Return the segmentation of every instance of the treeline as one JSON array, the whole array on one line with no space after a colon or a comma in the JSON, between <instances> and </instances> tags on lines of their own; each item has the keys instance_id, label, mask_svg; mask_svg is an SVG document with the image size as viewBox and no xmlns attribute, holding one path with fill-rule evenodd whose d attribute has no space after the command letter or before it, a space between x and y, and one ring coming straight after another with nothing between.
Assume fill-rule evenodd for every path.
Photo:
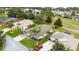
<instances>
[{"instance_id":1,"label":"treeline","mask_svg":"<svg viewBox=\"0 0 79 59\"><path fill-rule=\"evenodd\" d=\"M8 8L8 14L7 12L8 17L14 17L22 19L28 19L40 21L48 23L51 23L52 21L52 16L54 16L52 10L53 9L49 7L43 8L42 7L40 11L41 12L35 12L34 14L33 10L30 9L25 11L24 10L23 8L18 8L14 7L12 8ZM40 9L40 8L37 8L37 10ZM35 9L34 7L33 9ZM30 8L31 8L31 7L30 6Z\"/></svg>"},{"instance_id":2,"label":"treeline","mask_svg":"<svg viewBox=\"0 0 79 59\"><path fill-rule=\"evenodd\" d=\"M53 8L53 10L66 11L64 10L69 11L74 10L75 11L79 11L79 7L69 7L65 8L63 7L59 7L57 8Z\"/></svg>"}]
</instances>

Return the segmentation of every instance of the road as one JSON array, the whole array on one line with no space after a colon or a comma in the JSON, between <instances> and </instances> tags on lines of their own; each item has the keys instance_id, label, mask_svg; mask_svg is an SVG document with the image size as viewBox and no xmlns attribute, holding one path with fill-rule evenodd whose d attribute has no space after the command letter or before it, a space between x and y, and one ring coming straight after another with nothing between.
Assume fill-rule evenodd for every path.
<instances>
[{"instance_id":1,"label":"road","mask_svg":"<svg viewBox=\"0 0 79 59\"><path fill-rule=\"evenodd\" d=\"M65 27L62 28L75 32L79 34L79 30L70 29Z\"/></svg>"}]
</instances>

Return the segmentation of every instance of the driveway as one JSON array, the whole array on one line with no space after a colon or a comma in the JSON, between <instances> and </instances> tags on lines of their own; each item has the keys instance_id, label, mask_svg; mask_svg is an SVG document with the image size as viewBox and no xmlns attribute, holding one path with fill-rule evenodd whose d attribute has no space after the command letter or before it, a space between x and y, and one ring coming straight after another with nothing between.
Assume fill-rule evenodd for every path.
<instances>
[{"instance_id":1,"label":"driveway","mask_svg":"<svg viewBox=\"0 0 79 59\"><path fill-rule=\"evenodd\" d=\"M50 41L48 41L43 44L43 48L38 51L49 51L51 48L52 50L52 48L54 44L53 42L49 40Z\"/></svg>"}]
</instances>

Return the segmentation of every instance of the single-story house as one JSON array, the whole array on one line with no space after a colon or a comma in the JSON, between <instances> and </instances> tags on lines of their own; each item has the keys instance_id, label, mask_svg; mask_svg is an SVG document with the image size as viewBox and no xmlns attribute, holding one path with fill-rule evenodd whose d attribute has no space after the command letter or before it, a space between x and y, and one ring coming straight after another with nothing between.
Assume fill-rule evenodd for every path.
<instances>
[{"instance_id":1,"label":"single-story house","mask_svg":"<svg viewBox=\"0 0 79 59\"><path fill-rule=\"evenodd\" d=\"M72 16L73 21L74 20L78 20L79 22L79 16Z\"/></svg>"},{"instance_id":2,"label":"single-story house","mask_svg":"<svg viewBox=\"0 0 79 59\"><path fill-rule=\"evenodd\" d=\"M24 19L24 20L17 22L14 23L14 27L13 28L17 27L22 29L23 30L27 29L29 25L32 25L34 23L32 21L28 19Z\"/></svg>"},{"instance_id":3,"label":"single-story house","mask_svg":"<svg viewBox=\"0 0 79 59\"><path fill-rule=\"evenodd\" d=\"M48 31L49 32L53 29L51 28L47 25L41 25L33 28L35 29L39 29L41 31L37 34L32 36L36 39L40 39L46 36Z\"/></svg>"},{"instance_id":4,"label":"single-story house","mask_svg":"<svg viewBox=\"0 0 79 59\"><path fill-rule=\"evenodd\" d=\"M75 51L76 50L79 43L79 41L76 39L71 35L66 33L57 32L55 33L49 38L53 41L57 39L60 43L61 42L65 47L65 48L69 48Z\"/></svg>"}]
</instances>

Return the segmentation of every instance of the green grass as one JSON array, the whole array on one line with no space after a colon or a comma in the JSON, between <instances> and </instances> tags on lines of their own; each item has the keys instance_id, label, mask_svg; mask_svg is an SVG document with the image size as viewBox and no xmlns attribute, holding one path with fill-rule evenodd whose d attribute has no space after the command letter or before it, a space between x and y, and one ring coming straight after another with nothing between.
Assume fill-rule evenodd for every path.
<instances>
[{"instance_id":1,"label":"green grass","mask_svg":"<svg viewBox=\"0 0 79 59\"><path fill-rule=\"evenodd\" d=\"M36 41L40 44L42 44L46 42L46 40L47 42L50 36L50 34L46 36L38 41Z\"/></svg>"},{"instance_id":2,"label":"green grass","mask_svg":"<svg viewBox=\"0 0 79 59\"><path fill-rule=\"evenodd\" d=\"M62 20L63 26L68 28L73 29L79 30L79 21L74 20L66 18L62 18Z\"/></svg>"},{"instance_id":3,"label":"green grass","mask_svg":"<svg viewBox=\"0 0 79 59\"><path fill-rule=\"evenodd\" d=\"M54 23L58 18L61 18L62 20L62 22L63 26L68 28L73 29L79 30L79 21L73 20L69 18L64 18L58 17L60 16L55 16L53 20Z\"/></svg>"},{"instance_id":4,"label":"green grass","mask_svg":"<svg viewBox=\"0 0 79 59\"><path fill-rule=\"evenodd\" d=\"M66 29L62 28L57 28L56 31L63 32L68 31Z\"/></svg>"},{"instance_id":5,"label":"green grass","mask_svg":"<svg viewBox=\"0 0 79 59\"><path fill-rule=\"evenodd\" d=\"M0 26L0 31L4 29L5 27L4 26Z\"/></svg>"},{"instance_id":6,"label":"green grass","mask_svg":"<svg viewBox=\"0 0 79 59\"><path fill-rule=\"evenodd\" d=\"M13 25L13 23L12 22L8 22L6 23L7 27L12 27Z\"/></svg>"},{"instance_id":7,"label":"green grass","mask_svg":"<svg viewBox=\"0 0 79 59\"><path fill-rule=\"evenodd\" d=\"M78 34L74 32L70 33L77 39L79 39L79 34Z\"/></svg>"},{"instance_id":8,"label":"green grass","mask_svg":"<svg viewBox=\"0 0 79 59\"><path fill-rule=\"evenodd\" d=\"M14 38L15 37L21 35L19 34L23 34L22 33L21 29L17 28L18 29L11 30L6 33L8 35Z\"/></svg>"},{"instance_id":9,"label":"green grass","mask_svg":"<svg viewBox=\"0 0 79 59\"><path fill-rule=\"evenodd\" d=\"M66 29L62 28L58 28L57 30L56 28L56 31L63 32L67 32L71 33L72 36L74 36L74 38L79 39L79 34Z\"/></svg>"},{"instance_id":10,"label":"green grass","mask_svg":"<svg viewBox=\"0 0 79 59\"><path fill-rule=\"evenodd\" d=\"M37 43L37 42L31 39L22 39L24 40L20 41L20 43L29 48L35 48Z\"/></svg>"},{"instance_id":11,"label":"green grass","mask_svg":"<svg viewBox=\"0 0 79 59\"><path fill-rule=\"evenodd\" d=\"M25 46L29 48L35 48L37 43L42 44L46 42L47 40L48 42L49 36L48 34L47 36L43 38L38 40L28 39L24 39L21 41L19 42L21 43Z\"/></svg>"}]
</instances>

